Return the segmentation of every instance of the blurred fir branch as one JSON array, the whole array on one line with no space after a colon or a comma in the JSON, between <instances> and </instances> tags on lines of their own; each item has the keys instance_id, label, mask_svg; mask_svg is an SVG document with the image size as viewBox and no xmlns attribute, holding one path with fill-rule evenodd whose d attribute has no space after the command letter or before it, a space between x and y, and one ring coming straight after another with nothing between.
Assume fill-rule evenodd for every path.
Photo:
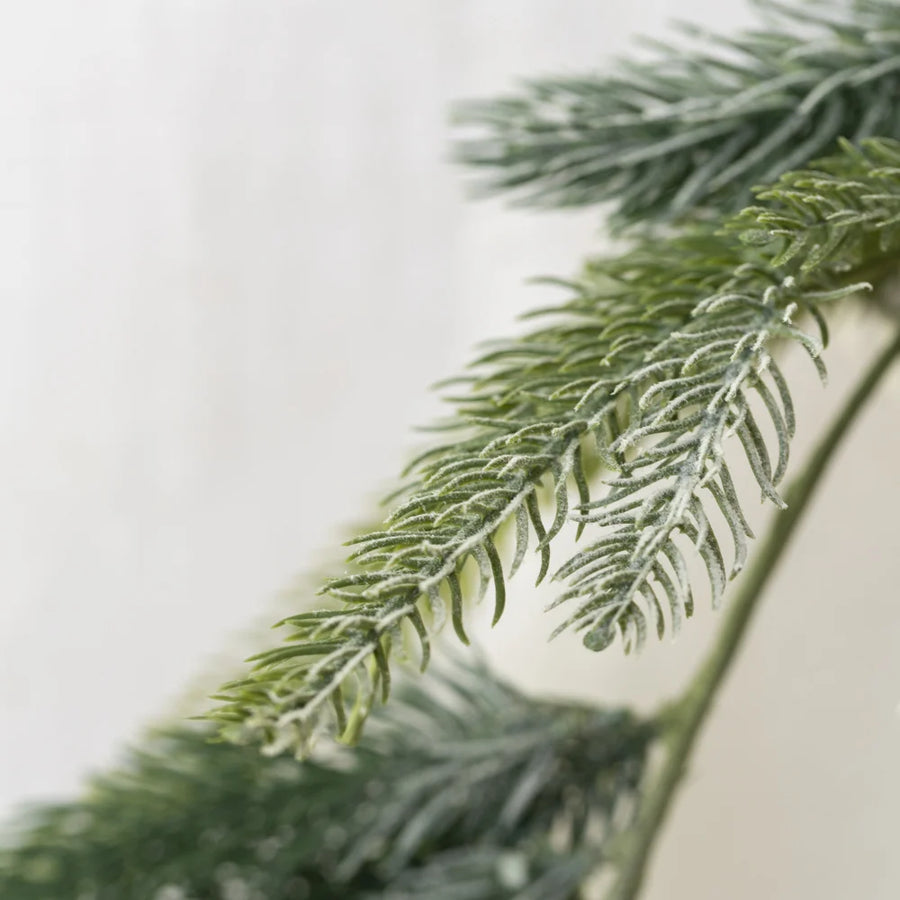
<instances>
[{"instance_id":1,"label":"blurred fir branch","mask_svg":"<svg viewBox=\"0 0 900 900\"><path fill-rule=\"evenodd\" d=\"M210 728L182 728L157 734L119 770L95 779L83 800L34 810L12 845L0 851L0 896L9 900L235 900L394 898L571 900L587 873L603 862L606 843L632 818L652 727L623 710L605 710L530 700L494 677L484 665L444 667L424 684L404 684L390 710L375 717L367 737L354 751L340 750L305 761L260 756L257 748L210 742Z\"/></svg>"},{"instance_id":2,"label":"blurred fir branch","mask_svg":"<svg viewBox=\"0 0 900 900\"><path fill-rule=\"evenodd\" d=\"M452 436L413 462L411 476L384 528L357 537L350 572L325 584L324 592L343 603L341 608L301 613L283 620L292 630L282 646L260 653L249 676L224 688L215 715L233 738L262 740L274 752L288 748L304 752L323 726L353 741L377 692L388 697L391 653L418 637L423 668L428 662L430 635L448 615L464 642L464 568L478 569L482 595L493 582L496 623L505 607L507 577L517 571L533 532L542 561L539 579L549 570L549 544L567 524L600 530L597 539L558 569L555 578L566 581L557 602L576 605L566 624L584 631L587 646L602 650L619 634L627 648L640 645L649 627L661 634L691 614L693 603L686 553L698 552L710 576L714 603L743 564L748 529L725 458L727 437L735 434L764 497L781 504L776 487L786 469L794 419L789 388L772 355L785 341L803 346L824 375L820 352L827 335L821 308L865 288L873 266L893 263L900 239L900 144L870 140L861 149L845 143L841 152L758 192L758 204L718 223L697 225L665 240L645 240L617 258L591 261L567 303L539 313L548 323L523 337L498 344L477 362L451 420L442 426ZM592 500L583 464L584 454L596 455L615 473L601 497ZM729 565L707 511L711 502L724 515L736 550ZM518 536L514 559L505 567L495 542L508 521ZM549 525L542 518L537 491L549 481L556 509ZM815 338L794 323L803 314L818 322L821 334ZM761 411L771 422L771 430L756 421Z\"/></svg>"},{"instance_id":3,"label":"blurred fir branch","mask_svg":"<svg viewBox=\"0 0 900 900\"><path fill-rule=\"evenodd\" d=\"M646 225L699 212L714 216L743 207L750 199L750 189L833 149L839 136L858 142L869 136L900 137L900 108L895 101L900 84L900 10L894 0L822 0L795 8L768 0L756 0L773 21L771 28L730 37L679 24L680 40L676 45L647 41L657 52L650 61L618 60L610 75L546 78L526 82L519 95L461 103L456 118L475 133L458 144L457 159L483 174L481 186L491 191L510 191L524 202L547 207L585 206L609 200L614 226ZM685 38L695 41L696 49L685 50Z\"/></svg>"}]
</instances>

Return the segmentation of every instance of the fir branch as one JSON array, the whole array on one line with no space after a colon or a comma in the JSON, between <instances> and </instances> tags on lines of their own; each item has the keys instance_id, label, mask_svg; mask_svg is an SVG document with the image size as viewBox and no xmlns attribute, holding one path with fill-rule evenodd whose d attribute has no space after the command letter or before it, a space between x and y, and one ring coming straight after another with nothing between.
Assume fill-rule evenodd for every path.
<instances>
[{"instance_id":1,"label":"fir branch","mask_svg":"<svg viewBox=\"0 0 900 900\"><path fill-rule=\"evenodd\" d=\"M542 576L549 566L549 545L569 519L569 491L577 492L576 520L603 528L601 537L566 563L556 575L569 581L559 600L578 604L568 623L585 631L587 645L599 650L621 633L628 647L640 643L650 623L660 632L692 612L685 539L696 547L711 576L715 600L741 564L748 533L723 455L727 437L735 433L764 495L777 502L777 484L786 467L793 420L789 390L772 356L774 344L787 340L803 345L820 368L820 341L797 327L793 318L806 311L822 322L818 307L859 290L859 269L893 257L900 233L899 145L885 141L852 148L810 170L792 174L759 195L760 204L725 222L724 230L705 225L664 241L647 241L616 259L591 263L569 303L542 312L548 324L527 336L498 345L480 359L448 427L463 429L457 438L431 450L412 465L413 478L384 528L357 538L353 569L324 588L343 608L302 614L285 620L294 629L284 645L259 655L255 672L223 690L224 705L214 712L237 739L263 739L273 753L288 747L304 752L313 733L330 722L344 739L354 738L378 690L387 696L391 652L415 632L422 644L422 664L427 663L430 634L448 614L464 641L465 568L469 561L481 572L481 593L494 581L495 621L504 607L506 574L496 544L501 527L514 520L519 544L509 572L522 560L530 531L536 535ZM604 497L591 501L582 456L595 451L607 465L621 470ZM719 507L731 527L736 560L727 567L706 510L710 501ZM774 464L750 396L757 396L777 435ZM542 519L536 492L547 481L552 488L557 507L549 528Z\"/></svg>"},{"instance_id":2,"label":"fir branch","mask_svg":"<svg viewBox=\"0 0 900 900\"><path fill-rule=\"evenodd\" d=\"M748 202L752 185L769 181L819 155L833 150L838 136L858 141L870 136L900 137L900 114L895 100L900 83L900 10L894 0L843 0L793 8L768 0L757 3L777 21L776 30L748 32L736 38L707 33L691 25L679 25L681 32L699 45L693 51L652 41L658 55L649 62L619 61L617 74L543 79L526 83L520 95L463 104L457 115L462 124L477 128L477 135L459 143L458 158L486 175L483 185L493 191L512 191L523 201L543 206L581 206L612 200L614 224L621 226L677 218L696 210L719 213L738 209Z\"/></svg>"},{"instance_id":3,"label":"fir branch","mask_svg":"<svg viewBox=\"0 0 900 900\"><path fill-rule=\"evenodd\" d=\"M775 572L832 460L858 416L900 356L900 330L897 331L864 374L811 455L802 473L785 491L788 507L784 514L776 518L734 600L710 653L678 701L663 715L665 755L664 763L643 788L639 815L629 832L623 835L618 849L616 878L604 900L635 900L639 893L649 858L676 791L686 771L687 762L719 690L737 654L744 636L771 577Z\"/></svg>"},{"instance_id":4,"label":"fir branch","mask_svg":"<svg viewBox=\"0 0 900 900\"><path fill-rule=\"evenodd\" d=\"M746 263L692 309L691 321L647 353L646 363L613 389L634 392L632 422L610 447L614 452L632 451L605 497L582 506L577 519L604 528L603 536L569 560L556 575L570 583L556 603L575 602L578 609L556 631L572 626L585 631L585 645L602 650L620 634L627 650L642 643L650 626L662 637L668 621L675 629L693 607L685 550L693 544L709 574L714 605L722 597L727 581L743 568L751 532L743 515L725 454L726 437L736 435L763 497L785 507L776 489L787 468L794 416L788 387L772 356L772 347L782 338L802 344L824 376L820 342L797 328L792 319L803 310L823 321L818 307L870 287L857 281L864 266L886 258L893 263L900 239L900 144L872 141L861 151L846 143L841 155L819 162L815 169L785 175L778 184L757 194L767 205L750 208L729 222L726 230L748 244L761 244L771 258L767 266ZM716 507L728 524L734 548L733 563L728 567L708 511ZM777 447L771 454L756 412L768 417Z\"/></svg>"},{"instance_id":5,"label":"fir branch","mask_svg":"<svg viewBox=\"0 0 900 900\"><path fill-rule=\"evenodd\" d=\"M13 846L0 851L0 895L18 900L82 898L149 900L221 896L346 898L389 897L496 900L522 896L523 885L545 886L534 898L568 900L590 867L602 862L605 843L631 817L652 727L621 711L531 701L477 665L471 671L446 670L427 688L406 684L388 713L374 717L372 730L352 754L345 751L303 762L262 757L257 749L210 742L206 729L183 729L157 735L119 771L96 779L84 800L36 810ZM566 837L550 846L550 834Z\"/></svg>"}]
</instances>

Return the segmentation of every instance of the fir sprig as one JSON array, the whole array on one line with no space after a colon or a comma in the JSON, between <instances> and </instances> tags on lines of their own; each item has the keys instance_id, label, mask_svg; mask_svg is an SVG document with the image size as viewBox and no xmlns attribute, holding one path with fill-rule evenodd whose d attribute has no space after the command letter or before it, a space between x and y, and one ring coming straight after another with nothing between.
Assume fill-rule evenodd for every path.
<instances>
[{"instance_id":1,"label":"fir sprig","mask_svg":"<svg viewBox=\"0 0 900 900\"><path fill-rule=\"evenodd\" d=\"M354 738L378 690L387 697L391 652L417 633L427 663L430 632L440 626L446 611L463 640L464 568L470 560L480 573L481 592L493 581L496 621L505 606L506 578L522 560L531 531L536 537L542 576L549 568L549 544L570 518L570 490L576 492L576 520L603 528L595 542L566 562L556 576L569 579L558 600L577 604L568 624L584 629L586 644L599 650L620 633L628 646L640 643L649 621L660 632L692 611L684 554L692 543L708 569L717 599L729 574L740 568L747 530L725 461L726 438L735 433L764 495L777 502L777 483L785 469L793 418L788 388L772 357L773 345L786 339L804 346L819 366L820 341L799 328L793 318L806 311L822 322L818 307L860 289L860 268L892 257L900 232L900 155L895 143L885 141L850 147L811 170L793 173L759 194L760 204L714 228L708 224L667 240L647 242L615 259L591 263L570 302L547 312L548 324L527 336L498 346L480 360L449 427L463 428L458 437L423 454L412 466L413 478L383 529L357 538L352 571L324 586L342 608L299 614L284 621L293 631L281 647L261 653L250 676L223 689L224 704L214 712L234 737L261 739L274 752L288 747L304 753L314 732L330 722L339 736ZM581 458L593 446L617 475L602 498L591 500ZM727 566L704 503L714 501L731 525L737 559ZM519 547L506 568L495 543L506 522L515 521ZM750 396L756 396L774 426L777 447L773 463ZM537 490L548 480L557 506L549 525L542 519Z\"/></svg>"},{"instance_id":2,"label":"fir sprig","mask_svg":"<svg viewBox=\"0 0 900 900\"><path fill-rule=\"evenodd\" d=\"M622 710L602 710L530 700L477 664L468 671L445 668L425 686L405 684L389 711L374 717L373 728L357 748L304 761L261 758L257 748L210 742L208 729L181 729L157 735L122 768L95 780L83 801L36 809L13 845L0 852L0 896L14 900L167 900L205 897L314 898L319 900L385 897L494 900L511 897L568 900L589 869L603 862L606 843L631 818L652 727Z\"/></svg>"},{"instance_id":3,"label":"fir sprig","mask_svg":"<svg viewBox=\"0 0 900 900\"><path fill-rule=\"evenodd\" d=\"M819 307L870 287L856 279L879 260L893 261L900 241L900 144L873 140L860 150L845 142L839 155L820 161L814 169L787 174L774 187L757 192L761 204L728 221L722 237L737 238L747 251L758 246L762 255L748 254L734 272L693 304L687 323L646 352L643 364L614 386L611 396L631 392L630 422L608 449L621 458L620 470L601 499L582 504L574 518L603 528L602 536L570 559L554 576L569 583L555 603L575 602L577 609L556 631L573 626L585 631L585 642L591 649L604 649L620 634L627 649L641 644L650 626L661 635L691 613L693 602L685 551L692 546L701 557L709 576L715 605L729 580L743 568L750 533L725 456L727 436L735 435L764 498L784 506L776 488L787 468L795 416L788 386L771 353L781 338L801 344L825 376L820 350L828 335ZM734 549L729 566L708 513L710 504L719 511L729 527ZM821 337L814 338L798 328L793 319L806 311L820 323ZM756 416L761 413L769 420L773 441L767 440ZM660 265L655 252L642 251L646 268ZM686 292L682 286L666 289L682 299ZM648 284L643 269L637 283Z\"/></svg>"},{"instance_id":4,"label":"fir sprig","mask_svg":"<svg viewBox=\"0 0 900 900\"><path fill-rule=\"evenodd\" d=\"M776 20L771 29L748 32L736 38L704 32L693 25L680 25L681 36L695 40L696 50L653 42L658 52L650 62L617 61L616 74L542 79L528 82L519 95L462 104L457 115L462 124L475 127L475 135L459 143L458 158L484 174L483 186L495 191L513 191L518 198L541 206L579 206L612 201L612 222L621 226L677 218L695 210L721 212L739 209L749 201L751 185L774 181L779 175L833 149L838 136L858 141L870 136L900 137L900 112L895 101L900 84L900 8L891 0L817 2L797 9L762 0L758 4Z\"/></svg>"}]
</instances>

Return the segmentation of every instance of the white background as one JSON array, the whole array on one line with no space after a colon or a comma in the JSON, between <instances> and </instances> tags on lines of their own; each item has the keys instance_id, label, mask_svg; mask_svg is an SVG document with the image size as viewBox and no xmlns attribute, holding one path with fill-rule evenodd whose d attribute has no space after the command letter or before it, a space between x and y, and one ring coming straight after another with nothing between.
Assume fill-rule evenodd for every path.
<instances>
[{"instance_id":1,"label":"white background","mask_svg":"<svg viewBox=\"0 0 900 900\"><path fill-rule=\"evenodd\" d=\"M441 411L424 386L459 369L477 340L509 331L516 314L555 295L523 283L532 274L569 274L598 242L595 214L537 214L466 202L462 174L448 164L450 100L510 89L516 77L611 66L633 32L660 33L669 14L730 30L751 19L738 0L611 3L590 0L447 2L123 1L3 4L0 27L0 819L24 801L67 794L149 723L197 706L183 697L189 683L211 688L245 650L247 625L276 618L275 592L334 552L346 525L365 515L418 440L409 429ZM900 891L900 772L900 598L898 379L895 373L838 460L723 692L655 860L647 900L894 899ZM706 612L679 640L652 647L639 660L593 656L570 640L547 645L541 599L520 588L503 623L485 641L498 666L527 686L652 706L691 669L716 619ZM803 362L796 365L801 453L882 335L875 323L850 314L829 356L833 383L826 394Z\"/></svg>"}]
</instances>

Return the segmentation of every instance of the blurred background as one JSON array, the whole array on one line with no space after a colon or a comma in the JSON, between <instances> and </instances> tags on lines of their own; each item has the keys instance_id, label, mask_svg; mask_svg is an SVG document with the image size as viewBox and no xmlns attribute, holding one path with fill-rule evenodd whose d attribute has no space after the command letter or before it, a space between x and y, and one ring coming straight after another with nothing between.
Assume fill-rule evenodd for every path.
<instances>
[{"instance_id":1,"label":"blurred background","mask_svg":"<svg viewBox=\"0 0 900 900\"><path fill-rule=\"evenodd\" d=\"M573 273L586 253L602 248L598 213L535 213L467 199L464 174L450 164L450 102L510 90L520 77L612 67L636 32L660 36L673 15L730 31L754 20L739 0L636 0L628 4L567 0L325 2L321 0L173 0L63 3L34 1L0 11L0 821L25 802L70 795L86 773L109 765L145 725L198 709L198 694L231 673L247 650L247 631L278 617L278 591L334 555L347 524L364 518L420 439L410 429L442 411L426 385L459 370L477 341L511 331L517 314L560 294L524 282L533 275ZM900 815L900 536L897 525L900 375L893 374L847 445L776 581L711 721L655 858L647 899L897 898L900 878L897 838ZM548 644L542 597L521 578L502 624L479 639L500 670L530 689L652 706L675 691L697 660L717 619L704 609L678 639L650 647L639 659L593 655L564 639ZM836 330L826 393L808 363L796 359L799 458L883 335L878 321L850 311Z\"/></svg>"}]
</instances>

